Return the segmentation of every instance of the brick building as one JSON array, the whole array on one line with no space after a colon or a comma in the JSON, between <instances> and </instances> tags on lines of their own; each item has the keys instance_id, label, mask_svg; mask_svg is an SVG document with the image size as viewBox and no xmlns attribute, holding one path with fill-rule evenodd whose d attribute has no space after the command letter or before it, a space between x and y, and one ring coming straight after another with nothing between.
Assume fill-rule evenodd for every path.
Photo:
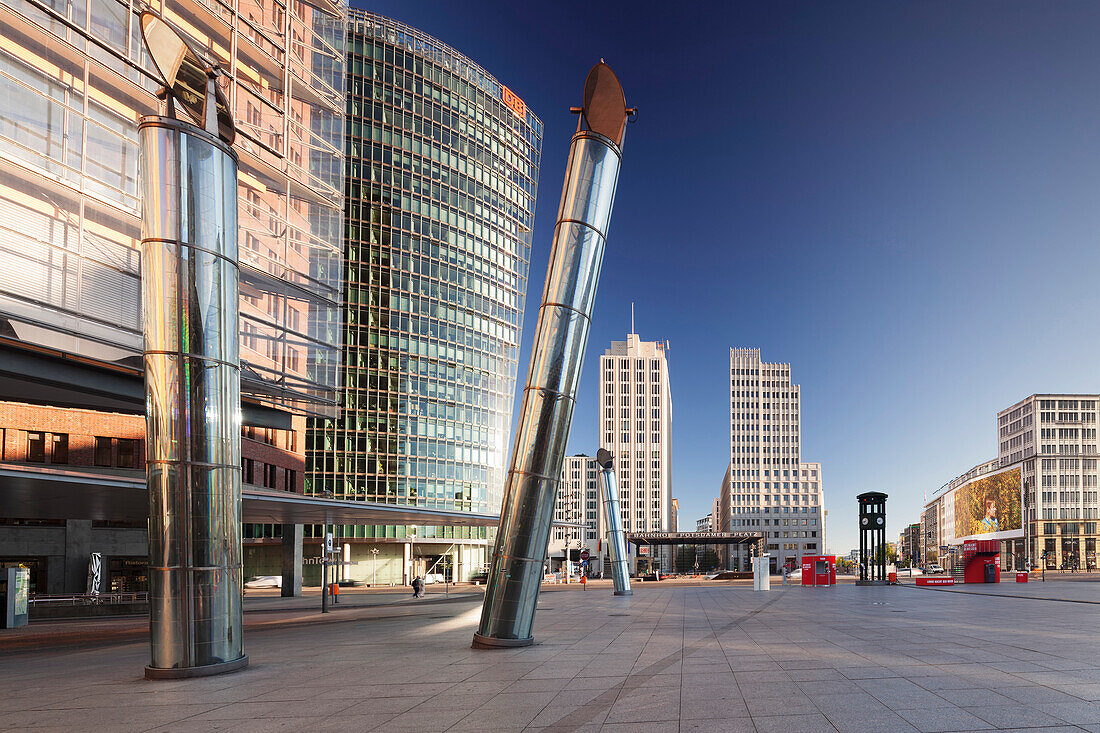
<instances>
[{"instance_id":1,"label":"brick building","mask_svg":"<svg viewBox=\"0 0 1100 733\"><path fill-rule=\"evenodd\" d=\"M22 562L31 569L31 593L85 593L90 553L99 552L103 558L102 592L146 590L147 539L145 522L74 520L29 520L17 517L0 517L0 567ZM40 463L45 469L111 476L142 477L145 471L145 418L140 415L43 406L0 401L0 464L29 466ZM242 482L265 488L303 493L305 418L295 417L292 430L246 427L242 431ZM266 573L273 557L277 563L278 552L279 534L277 525L245 525L245 575Z\"/></svg>"}]
</instances>

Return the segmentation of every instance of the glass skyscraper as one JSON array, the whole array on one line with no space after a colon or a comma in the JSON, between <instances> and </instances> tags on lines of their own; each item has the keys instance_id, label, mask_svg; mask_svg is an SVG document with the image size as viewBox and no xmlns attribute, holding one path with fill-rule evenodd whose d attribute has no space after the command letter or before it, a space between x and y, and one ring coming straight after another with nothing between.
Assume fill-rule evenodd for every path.
<instances>
[{"instance_id":1,"label":"glass skyscraper","mask_svg":"<svg viewBox=\"0 0 1100 733\"><path fill-rule=\"evenodd\" d=\"M352 8L348 28L346 229L345 233L344 394L340 418L314 421L307 439L307 493L331 493L334 497L480 512L499 511L508 448L543 128L519 97L456 49L399 22ZM446 544L470 546L470 554L453 560L461 578L484 562L486 528L417 528L371 526L342 528L356 556L356 538L400 552L395 544L406 543L402 571L391 553L387 581L410 571L418 556L447 556ZM413 532L417 541L438 547L412 547Z\"/></svg>"},{"instance_id":2,"label":"glass skyscraper","mask_svg":"<svg viewBox=\"0 0 1100 733\"><path fill-rule=\"evenodd\" d=\"M148 5L116 0L0 0L0 325L1 337L139 371L142 352L137 127L139 116L157 113L158 78L142 44L137 12L148 6L176 26L226 72L221 83L237 123L235 150L239 156L240 345L242 393L263 404L317 414L333 414L338 383L344 156L344 79L346 11L345 0L316 0L310 4L283 0L151 0Z\"/></svg>"}]
</instances>

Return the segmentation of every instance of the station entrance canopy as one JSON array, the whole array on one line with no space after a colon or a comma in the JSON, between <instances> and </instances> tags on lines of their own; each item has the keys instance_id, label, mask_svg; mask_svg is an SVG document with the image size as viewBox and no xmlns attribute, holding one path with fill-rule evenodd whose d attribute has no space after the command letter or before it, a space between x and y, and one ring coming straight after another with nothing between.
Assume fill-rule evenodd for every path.
<instances>
[{"instance_id":1,"label":"station entrance canopy","mask_svg":"<svg viewBox=\"0 0 1100 733\"><path fill-rule=\"evenodd\" d=\"M122 476L119 472L96 472L92 469L72 470L55 466L47 468L14 464L0 464L0 517L27 519L82 519L108 521L144 521L148 518L149 502L144 471L134 471ZM245 484L242 491L242 520L246 523L277 524L414 525L422 526L498 526L499 515L435 509L404 505L331 499L263 488Z\"/></svg>"},{"instance_id":2,"label":"station entrance canopy","mask_svg":"<svg viewBox=\"0 0 1100 733\"><path fill-rule=\"evenodd\" d=\"M626 532L627 541L634 544L657 545L752 545L763 541L763 533L758 532Z\"/></svg>"}]
</instances>

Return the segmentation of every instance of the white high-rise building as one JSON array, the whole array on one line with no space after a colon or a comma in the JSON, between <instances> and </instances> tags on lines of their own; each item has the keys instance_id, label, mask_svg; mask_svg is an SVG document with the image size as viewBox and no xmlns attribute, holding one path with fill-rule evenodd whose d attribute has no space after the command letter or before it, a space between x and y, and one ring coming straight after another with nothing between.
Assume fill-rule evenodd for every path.
<instances>
[{"instance_id":1,"label":"white high-rise building","mask_svg":"<svg viewBox=\"0 0 1100 733\"><path fill-rule=\"evenodd\" d=\"M613 454L620 488L620 506L623 518L623 528L625 532L672 531L671 453L670 448L672 410L666 349L664 342L643 342L632 332L624 342L614 341L601 357L599 366L600 446ZM666 553L661 568L669 568L670 553Z\"/></svg>"},{"instance_id":2,"label":"white high-rise building","mask_svg":"<svg viewBox=\"0 0 1100 733\"><path fill-rule=\"evenodd\" d=\"M764 533L773 571L788 565L798 568L800 556L822 554L822 475L820 463L804 463L801 459L800 387L791 383L790 364L762 362L759 349L733 348L730 353L730 462L728 480L723 482L723 491L728 492L724 505L729 507L728 526L723 516L721 523L732 531L760 531ZM746 550L734 550L733 563L743 569L747 564Z\"/></svg>"}]
</instances>

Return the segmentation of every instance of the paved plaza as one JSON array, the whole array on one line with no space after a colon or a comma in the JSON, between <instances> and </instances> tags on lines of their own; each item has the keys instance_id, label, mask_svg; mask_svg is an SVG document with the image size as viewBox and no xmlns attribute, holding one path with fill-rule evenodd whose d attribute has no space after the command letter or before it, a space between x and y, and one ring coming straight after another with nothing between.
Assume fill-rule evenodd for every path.
<instances>
[{"instance_id":1,"label":"paved plaza","mask_svg":"<svg viewBox=\"0 0 1100 733\"><path fill-rule=\"evenodd\" d=\"M480 609L479 596L469 594L443 602L345 608L321 625L303 610L289 623L250 628L245 643L252 665L242 673L185 681L146 681L147 644L131 640L75 649L0 651L0 729L34 728L107 731L188 730L430 731L525 730L566 731L954 731L987 730L1100 731L1100 605L897 587L776 588L764 594L736 585L659 586L642 583L632 598L617 598L605 590L547 589L541 594L534 647L480 652L469 647ZM1047 581L1043 597L1082 596L1081 583Z\"/></svg>"}]
</instances>

